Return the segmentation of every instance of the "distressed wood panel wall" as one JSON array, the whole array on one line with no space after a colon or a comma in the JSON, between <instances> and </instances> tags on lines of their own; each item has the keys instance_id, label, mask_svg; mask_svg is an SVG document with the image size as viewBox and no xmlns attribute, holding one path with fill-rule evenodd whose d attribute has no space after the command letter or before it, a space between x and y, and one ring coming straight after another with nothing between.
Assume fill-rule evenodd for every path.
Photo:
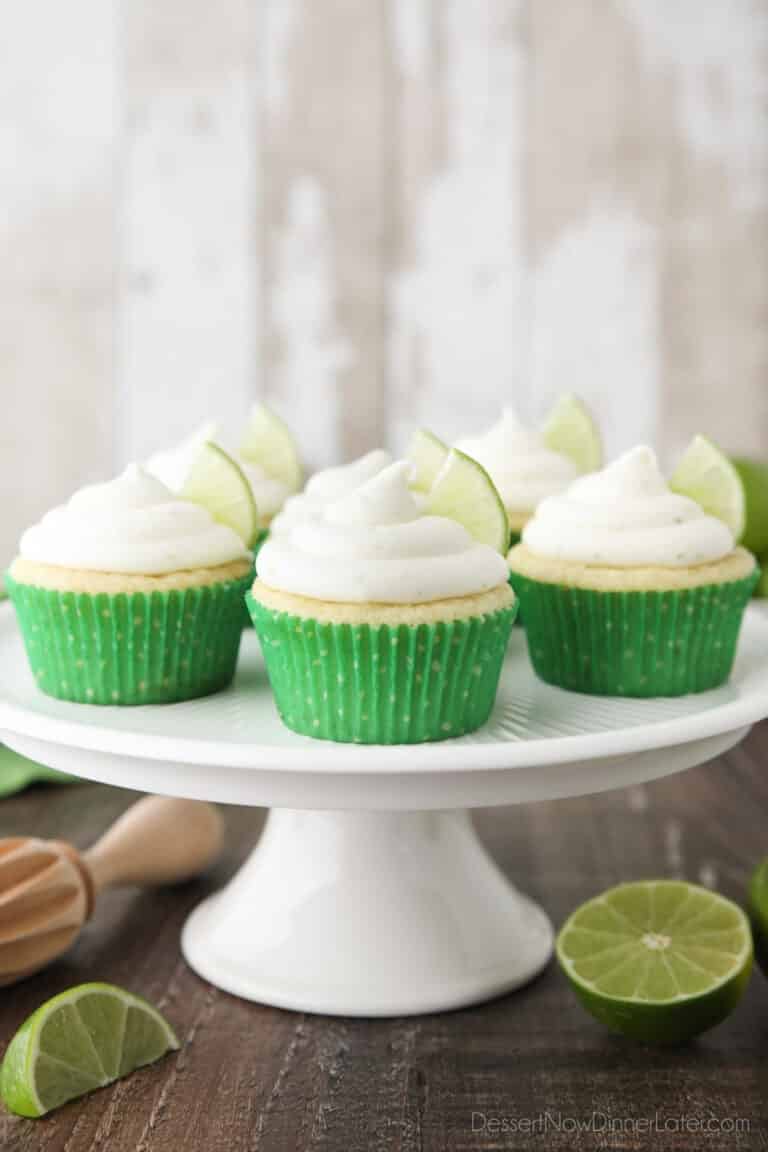
<instances>
[{"instance_id":1,"label":"distressed wood panel wall","mask_svg":"<svg viewBox=\"0 0 768 1152\"><path fill-rule=\"evenodd\" d=\"M415 423L428 422L448 437L491 419L505 398L535 417L565 388L583 392L600 412L612 451L645 436L672 453L696 426L736 449L768 450L768 0L381 0L73 0L58 14L40 0L8 0L0 64L1 380L0 475L4 499L0 547L7 556L22 525L78 483L175 439L212 413L233 431L252 397L262 394L288 413L311 459L320 464L387 440L400 445Z\"/></svg>"}]
</instances>

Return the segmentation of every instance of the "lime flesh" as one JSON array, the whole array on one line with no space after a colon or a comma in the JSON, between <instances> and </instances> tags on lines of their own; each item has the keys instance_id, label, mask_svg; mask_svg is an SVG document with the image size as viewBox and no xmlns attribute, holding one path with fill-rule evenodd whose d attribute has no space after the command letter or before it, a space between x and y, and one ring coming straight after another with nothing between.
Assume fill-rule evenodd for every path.
<instances>
[{"instance_id":1,"label":"lime flesh","mask_svg":"<svg viewBox=\"0 0 768 1152\"><path fill-rule=\"evenodd\" d=\"M48 1001L28 1018L10 1042L0 1069L0 1095L9 1110L25 1117L38 1117L70 1100L107 1085L179 1047L174 1031L160 1013L144 1000L118 987L106 984L90 983L73 988Z\"/></svg>"},{"instance_id":2,"label":"lime flesh","mask_svg":"<svg viewBox=\"0 0 768 1152\"><path fill-rule=\"evenodd\" d=\"M447 455L443 466L427 496L426 510L429 514L451 518L461 523L474 538L506 555L509 543L509 524L506 510L500 496L488 474L482 466L465 454L454 448Z\"/></svg>"},{"instance_id":3,"label":"lime flesh","mask_svg":"<svg viewBox=\"0 0 768 1152\"><path fill-rule=\"evenodd\" d=\"M251 412L249 423L239 453L245 461L258 465L267 475L284 484L292 492L298 491L303 485L304 473L296 443L286 424L273 412L264 405L255 405Z\"/></svg>"},{"instance_id":4,"label":"lime flesh","mask_svg":"<svg viewBox=\"0 0 768 1152\"><path fill-rule=\"evenodd\" d=\"M610 1029L646 1043L679 1044L718 1024L732 1011L744 991L750 975L753 951L749 922L739 906L706 889L679 881L661 880L620 885L581 905L563 926L557 941L557 957L583 1006Z\"/></svg>"},{"instance_id":5,"label":"lime flesh","mask_svg":"<svg viewBox=\"0 0 768 1152\"><path fill-rule=\"evenodd\" d=\"M574 464L580 473L588 473L599 469L602 464L602 444L600 434L596 424L586 405L573 394L566 394L560 398L544 425L543 436L546 446L551 450L569 458Z\"/></svg>"},{"instance_id":6,"label":"lime flesh","mask_svg":"<svg viewBox=\"0 0 768 1152\"><path fill-rule=\"evenodd\" d=\"M678 464L670 481L670 489L693 500L701 506L706 513L723 521L730 529L736 541L742 536L745 524L745 491L739 473L732 463L713 442L702 436L695 436Z\"/></svg>"},{"instance_id":7,"label":"lime flesh","mask_svg":"<svg viewBox=\"0 0 768 1152\"><path fill-rule=\"evenodd\" d=\"M742 482L745 500L745 524L741 542L746 548L760 556L768 555L768 463L745 458L733 458L732 463Z\"/></svg>"},{"instance_id":8,"label":"lime flesh","mask_svg":"<svg viewBox=\"0 0 768 1152\"><path fill-rule=\"evenodd\" d=\"M219 446L211 442L204 442L197 452L187 475L181 494L184 499L200 504L205 507L216 521L233 529L241 538L248 549L252 547L259 531L257 510L250 484L239 465Z\"/></svg>"},{"instance_id":9,"label":"lime flesh","mask_svg":"<svg viewBox=\"0 0 768 1152\"><path fill-rule=\"evenodd\" d=\"M407 455L413 466L411 478L411 487L421 492L429 492L438 476L446 460L449 449L440 439L426 429L420 429L414 437L409 447Z\"/></svg>"}]
</instances>

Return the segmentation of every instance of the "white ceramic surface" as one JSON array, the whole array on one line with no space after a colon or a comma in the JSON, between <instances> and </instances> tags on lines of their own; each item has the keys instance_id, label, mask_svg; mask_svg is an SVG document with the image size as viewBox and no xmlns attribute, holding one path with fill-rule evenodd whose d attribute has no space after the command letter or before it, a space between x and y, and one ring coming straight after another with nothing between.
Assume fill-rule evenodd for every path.
<instances>
[{"instance_id":1,"label":"white ceramic surface","mask_svg":"<svg viewBox=\"0 0 768 1152\"><path fill-rule=\"evenodd\" d=\"M675 700L607 700L563 692L538 683L529 669L522 632L513 637L495 712L484 731L441 744L397 747L344 746L302 739L285 730L276 717L253 633L246 633L238 676L231 690L205 700L172 706L122 709L70 705L43 697L35 688L8 605L0 608L0 737L12 747L44 763L84 777L138 789L273 808L263 836L248 862L223 892L206 901L190 917L183 934L183 954L200 974L237 995L297 1010L360 1015L408 1014L458 1007L516 987L536 974L551 955L552 929L544 913L513 888L488 857L463 809L593 792L655 778L698 764L733 746L768 709L768 619L750 608L731 684L714 692Z\"/></svg>"}]
</instances>

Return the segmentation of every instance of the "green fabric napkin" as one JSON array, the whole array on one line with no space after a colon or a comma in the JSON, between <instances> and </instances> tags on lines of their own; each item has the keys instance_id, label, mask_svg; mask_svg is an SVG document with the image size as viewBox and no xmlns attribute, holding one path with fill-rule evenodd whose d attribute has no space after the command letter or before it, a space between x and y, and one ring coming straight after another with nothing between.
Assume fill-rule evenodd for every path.
<instances>
[{"instance_id":1,"label":"green fabric napkin","mask_svg":"<svg viewBox=\"0 0 768 1152\"><path fill-rule=\"evenodd\" d=\"M62 783L69 782L72 778L35 762L24 757L4 746L0 745L0 798L8 796L38 782L51 782Z\"/></svg>"},{"instance_id":2,"label":"green fabric napkin","mask_svg":"<svg viewBox=\"0 0 768 1152\"><path fill-rule=\"evenodd\" d=\"M72 778L28 759L0 744L0 799L22 790L32 784L43 781L61 783L70 782ZM0 602L7 597L2 578L0 576Z\"/></svg>"}]
</instances>

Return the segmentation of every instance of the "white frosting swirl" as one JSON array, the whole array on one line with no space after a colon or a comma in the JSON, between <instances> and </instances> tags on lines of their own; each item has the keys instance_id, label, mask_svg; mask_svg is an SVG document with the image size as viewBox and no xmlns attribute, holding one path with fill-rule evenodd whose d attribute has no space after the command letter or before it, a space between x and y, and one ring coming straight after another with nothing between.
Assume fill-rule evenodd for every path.
<instances>
[{"instance_id":1,"label":"white frosting swirl","mask_svg":"<svg viewBox=\"0 0 768 1152\"><path fill-rule=\"evenodd\" d=\"M508 509L532 510L545 498L565 488L579 473L571 459L547 448L540 433L523 425L512 408L505 408L499 421L482 436L458 441L457 447L480 463L489 473Z\"/></svg>"},{"instance_id":2,"label":"white frosting swirl","mask_svg":"<svg viewBox=\"0 0 768 1152\"><path fill-rule=\"evenodd\" d=\"M197 429L194 433L175 448L156 453L148 459L145 465L146 471L158 478L173 492L180 492L184 485L197 452L203 443L209 441L220 444L221 440L219 426L212 422L208 422ZM259 465L243 459L237 454L228 452L239 465L249 482L260 520L267 520L279 512L290 493L288 486L267 474Z\"/></svg>"},{"instance_id":3,"label":"white frosting swirl","mask_svg":"<svg viewBox=\"0 0 768 1152\"><path fill-rule=\"evenodd\" d=\"M724 522L706 514L695 501L671 491L659 469L652 448L639 446L619 458L603 470L578 479L567 491L543 501L521 535L524 543L533 553L575 562L623 567L642 565L685 567L720 559L732 552L735 543L731 532Z\"/></svg>"},{"instance_id":4,"label":"white frosting swirl","mask_svg":"<svg viewBox=\"0 0 768 1152\"><path fill-rule=\"evenodd\" d=\"M28 529L21 538L20 555L38 563L84 570L152 575L218 565L250 556L239 536L231 529L215 522L203 506L177 499L167 487L136 463L112 481L82 488L66 504L50 510L38 524Z\"/></svg>"},{"instance_id":5,"label":"white frosting swirl","mask_svg":"<svg viewBox=\"0 0 768 1152\"><path fill-rule=\"evenodd\" d=\"M266 585L281 591L332 602L421 603L484 592L507 582L506 560L491 548L476 542L458 522L442 517L423 515L408 487L410 464L397 461L378 471L370 480L325 506L304 509L301 517L269 536L257 559L257 574Z\"/></svg>"},{"instance_id":6,"label":"white frosting swirl","mask_svg":"<svg viewBox=\"0 0 768 1152\"><path fill-rule=\"evenodd\" d=\"M280 514L271 524L272 533L287 530L297 523L316 518L325 507L370 480L393 462L392 456L386 450L374 450L349 464L326 469L316 473L311 477L303 491L287 500Z\"/></svg>"}]
</instances>

